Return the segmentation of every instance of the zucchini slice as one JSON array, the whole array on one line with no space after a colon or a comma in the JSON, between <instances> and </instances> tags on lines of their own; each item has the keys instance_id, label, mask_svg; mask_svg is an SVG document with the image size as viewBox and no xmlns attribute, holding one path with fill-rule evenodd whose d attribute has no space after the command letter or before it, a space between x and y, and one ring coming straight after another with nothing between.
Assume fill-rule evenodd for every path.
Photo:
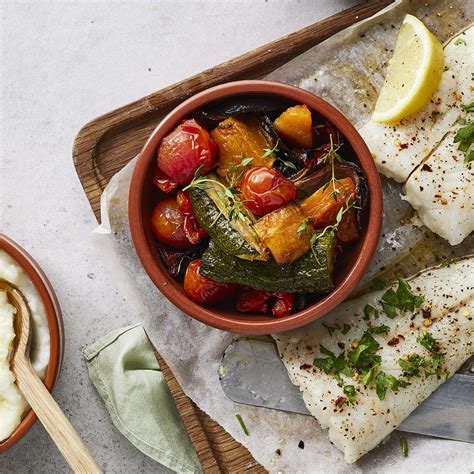
<instances>
[{"instance_id":1,"label":"zucchini slice","mask_svg":"<svg viewBox=\"0 0 474 474\"><path fill-rule=\"evenodd\" d=\"M233 228L231 224L222 211L216 205L206 190L195 188L190 188L189 193L190 199L198 221L201 226L209 235L222 252L244 259L261 259L268 258L268 255L263 252L263 258L261 253L244 239L240 232Z\"/></svg>"},{"instance_id":2,"label":"zucchini slice","mask_svg":"<svg viewBox=\"0 0 474 474\"><path fill-rule=\"evenodd\" d=\"M332 290L333 286L332 278L335 241L334 235L325 234L315 244L314 250L316 257L311 250L291 264L283 266L278 265L275 261L256 261L244 260L225 253L220 248L215 242L211 240L208 248L202 256L201 274L217 282L242 284L257 289L278 292L313 292L323 294Z\"/></svg>"}]
</instances>

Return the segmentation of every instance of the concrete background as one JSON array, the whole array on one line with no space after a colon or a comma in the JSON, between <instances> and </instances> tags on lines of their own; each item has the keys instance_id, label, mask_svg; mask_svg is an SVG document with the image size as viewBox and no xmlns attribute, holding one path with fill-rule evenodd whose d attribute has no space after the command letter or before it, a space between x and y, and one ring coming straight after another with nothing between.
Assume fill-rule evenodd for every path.
<instances>
[{"instance_id":1,"label":"concrete background","mask_svg":"<svg viewBox=\"0 0 474 474\"><path fill-rule=\"evenodd\" d=\"M360 2L356 0L245 1L187 2L136 1L132 2L7 2L0 0L1 19L0 38L1 61L0 132L0 230L24 246L42 265L56 290L63 311L66 334L66 348L63 368L54 392L55 397L104 470L108 472L165 472L163 468L136 449L114 428L102 403L89 380L80 349L113 329L135 321L88 242L90 232L95 228L96 222L76 174L71 157L73 138L84 123L97 116L177 81ZM35 472L67 472L67 465L40 424L36 423L32 430L15 446L0 458L0 472L20 473Z\"/></svg>"}]
</instances>

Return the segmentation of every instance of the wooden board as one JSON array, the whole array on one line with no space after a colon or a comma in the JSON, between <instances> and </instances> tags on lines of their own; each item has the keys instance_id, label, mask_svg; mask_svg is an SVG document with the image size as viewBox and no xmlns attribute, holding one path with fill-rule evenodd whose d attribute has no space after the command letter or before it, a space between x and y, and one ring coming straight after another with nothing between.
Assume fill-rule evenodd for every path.
<instances>
[{"instance_id":1,"label":"wooden board","mask_svg":"<svg viewBox=\"0 0 474 474\"><path fill-rule=\"evenodd\" d=\"M80 130L74 141L73 158L77 173L96 217L100 220L100 195L114 174L122 169L140 150L152 131L166 114L185 99L209 87L234 80L262 78L290 60L347 27L374 14L394 0L380 0L368 2L349 9L203 72L110 112L91 121ZM157 352L157 357L177 406L205 472L265 472L244 447L233 439L222 427L197 408L195 404L185 395L166 363Z\"/></svg>"}]
</instances>

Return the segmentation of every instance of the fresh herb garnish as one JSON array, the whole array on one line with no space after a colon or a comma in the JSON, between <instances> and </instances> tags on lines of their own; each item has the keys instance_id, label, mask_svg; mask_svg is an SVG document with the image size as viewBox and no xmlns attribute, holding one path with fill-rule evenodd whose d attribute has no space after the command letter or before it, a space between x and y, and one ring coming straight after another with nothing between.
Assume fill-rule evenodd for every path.
<instances>
[{"instance_id":1,"label":"fresh herb garnish","mask_svg":"<svg viewBox=\"0 0 474 474\"><path fill-rule=\"evenodd\" d=\"M360 209L355 203L349 195L345 203L339 210L336 216L336 221L334 224L326 226L324 229L318 231L311 237L310 242L310 246L314 257L317 263L320 264L315 247L318 240L327 234L334 236L342 220L343 215L351 209L351 208Z\"/></svg>"},{"instance_id":2,"label":"fresh herb garnish","mask_svg":"<svg viewBox=\"0 0 474 474\"><path fill-rule=\"evenodd\" d=\"M352 385L345 385L343 388L343 392L347 397L348 403L352 403L355 401L356 397L356 390L354 386Z\"/></svg>"},{"instance_id":3,"label":"fresh herb garnish","mask_svg":"<svg viewBox=\"0 0 474 474\"><path fill-rule=\"evenodd\" d=\"M262 160L263 159L273 154L275 154L276 160L280 162L285 166L291 169L297 170L297 169L296 165L292 162L287 160L285 160L278 156L277 152L280 150L278 148L279 140L278 138L277 141L275 145L272 149L266 148L263 149L264 153L261 156Z\"/></svg>"},{"instance_id":4,"label":"fresh herb garnish","mask_svg":"<svg viewBox=\"0 0 474 474\"><path fill-rule=\"evenodd\" d=\"M329 159L331 166L331 179L324 185L323 190L324 191L330 186L332 186L332 190L331 194L337 203L338 197L341 193L339 189L336 188L336 184L341 182L335 178L335 161L343 162L339 154L335 151L332 134L329 135L330 141L330 148L327 154L327 158Z\"/></svg>"},{"instance_id":5,"label":"fresh herb garnish","mask_svg":"<svg viewBox=\"0 0 474 474\"><path fill-rule=\"evenodd\" d=\"M407 458L408 454L409 451L407 439L404 437L400 437L400 445L402 453L403 456Z\"/></svg>"},{"instance_id":6,"label":"fresh herb garnish","mask_svg":"<svg viewBox=\"0 0 474 474\"><path fill-rule=\"evenodd\" d=\"M456 46L461 45L467 45L466 41L464 39L460 38L458 38L454 43Z\"/></svg>"},{"instance_id":7,"label":"fresh herb garnish","mask_svg":"<svg viewBox=\"0 0 474 474\"><path fill-rule=\"evenodd\" d=\"M233 166L226 178L230 186L228 186L216 179L211 178L201 174L204 167L202 164L197 170L192 180L187 186L183 188L183 191L193 188L204 190L216 185L220 188L216 190L216 193L221 200L226 203L225 212L227 212L229 221L233 221L239 219L244 219L246 214L244 204L249 201L239 199L240 192L237 187L237 179L238 175L250 162L253 158L243 158L240 164ZM214 224L223 212L221 210L212 224Z\"/></svg>"},{"instance_id":8,"label":"fresh herb garnish","mask_svg":"<svg viewBox=\"0 0 474 474\"><path fill-rule=\"evenodd\" d=\"M386 291L382 297L381 302L384 311L389 318L393 318L396 317L399 310L402 314L408 311L414 312L413 311L421 306L423 299L421 296L413 294L410 286L407 281L399 277L397 290L390 288Z\"/></svg>"},{"instance_id":9,"label":"fresh herb garnish","mask_svg":"<svg viewBox=\"0 0 474 474\"><path fill-rule=\"evenodd\" d=\"M471 102L467 104L461 104L461 108L466 111L469 112L474 112L474 101Z\"/></svg>"},{"instance_id":10,"label":"fresh herb garnish","mask_svg":"<svg viewBox=\"0 0 474 474\"><path fill-rule=\"evenodd\" d=\"M465 157L464 162L469 163L474 160L474 150L471 149L471 146L474 142L474 121L471 120L467 122L465 126L459 129L458 130L454 138L454 143L458 143L458 150L465 153Z\"/></svg>"},{"instance_id":11,"label":"fresh herb garnish","mask_svg":"<svg viewBox=\"0 0 474 474\"><path fill-rule=\"evenodd\" d=\"M351 330L351 326L350 325L345 323L343 326L337 323L333 326L329 326L322 322L322 326L326 328L331 336L335 331L339 331L343 334L345 335L346 334Z\"/></svg>"},{"instance_id":12,"label":"fresh herb garnish","mask_svg":"<svg viewBox=\"0 0 474 474\"><path fill-rule=\"evenodd\" d=\"M438 344L429 332L426 332L417 338L417 340L431 355L431 360L428 359L417 354L413 354L407 357L406 356L398 361L399 366L402 368L405 376L409 377L425 375L426 378L433 375L437 376L446 375L448 378L449 373L445 371L441 371L440 368L443 358L443 354L440 352Z\"/></svg>"},{"instance_id":13,"label":"fresh herb garnish","mask_svg":"<svg viewBox=\"0 0 474 474\"><path fill-rule=\"evenodd\" d=\"M242 429L245 434L245 435L249 436L249 433L247 428L245 424L241 415L240 414L236 414L236 417Z\"/></svg>"},{"instance_id":14,"label":"fresh herb garnish","mask_svg":"<svg viewBox=\"0 0 474 474\"><path fill-rule=\"evenodd\" d=\"M302 234L306 233L309 234L310 234L310 223L309 219L307 220L306 220L299 225L297 229L297 233Z\"/></svg>"},{"instance_id":15,"label":"fresh herb garnish","mask_svg":"<svg viewBox=\"0 0 474 474\"><path fill-rule=\"evenodd\" d=\"M388 375L382 371L377 374L376 380L376 392L380 400L384 400L386 393L389 388L396 393L400 388L406 388L410 383L397 378L391 375Z\"/></svg>"},{"instance_id":16,"label":"fresh herb garnish","mask_svg":"<svg viewBox=\"0 0 474 474\"><path fill-rule=\"evenodd\" d=\"M398 360L398 364L403 371L405 376L409 377L418 376L420 375L420 370L427 366L427 362L425 358L416 354L411 354L408 358L404 359L403 358Z\"/></svg>"},{"instance_id":17,"label":"fresh herb garnish","mask_svg":"<svg viewBox=\"0 0 474 474\"><path fill-rule=\"evenodd\" d=\"M369 304L366 304L363 311L364 311L364 319L367 320L368 320L372 317L376 319L379 317L379 312L376 308Z\"/></svg>"},{"instance_id":18,"label":"fresh herb garnish","mask_svg":"<svg viewBox=\"0 0 474 474\"><path fill-rule=\"evenodd\" d=\"M388 333L390 328L386 325L380 325L378 326L374 326L368 329L368 332L371 334L381 334Z\"/></svg>"},{"instance_id":19,"label":"fresh herb garnish","mask_svg":"<svg viewBox=\"0 0 474 474\"><path fill-rule=\"evenodd\" d=\"M366 331L358 342L357 347L352 351L348 353L348 359L353 367L360 369L367 369L380 362L381 358L376 353L380 347L379 343L374 339L370 333Z\"/></svg>"}]
</instances>

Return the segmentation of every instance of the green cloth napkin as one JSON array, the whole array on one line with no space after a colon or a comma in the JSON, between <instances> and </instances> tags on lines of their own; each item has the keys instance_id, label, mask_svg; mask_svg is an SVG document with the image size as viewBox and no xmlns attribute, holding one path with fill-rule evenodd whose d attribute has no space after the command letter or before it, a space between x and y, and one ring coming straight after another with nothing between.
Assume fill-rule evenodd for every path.
<instances>
[{"instance_id":1,"label":"green cloth napkin","mask_svg":"<svg viewBox=\"0 0 474 474\"><path fill-rule=\"evenodd\" d=\"M165 466L177 472L188 473L202 472L202 468L185 428L155 356L142 324L115 330L83 350L90 377L105 404L114 424L129 441L145 454Z\"/></svg>"}]
</instances>

